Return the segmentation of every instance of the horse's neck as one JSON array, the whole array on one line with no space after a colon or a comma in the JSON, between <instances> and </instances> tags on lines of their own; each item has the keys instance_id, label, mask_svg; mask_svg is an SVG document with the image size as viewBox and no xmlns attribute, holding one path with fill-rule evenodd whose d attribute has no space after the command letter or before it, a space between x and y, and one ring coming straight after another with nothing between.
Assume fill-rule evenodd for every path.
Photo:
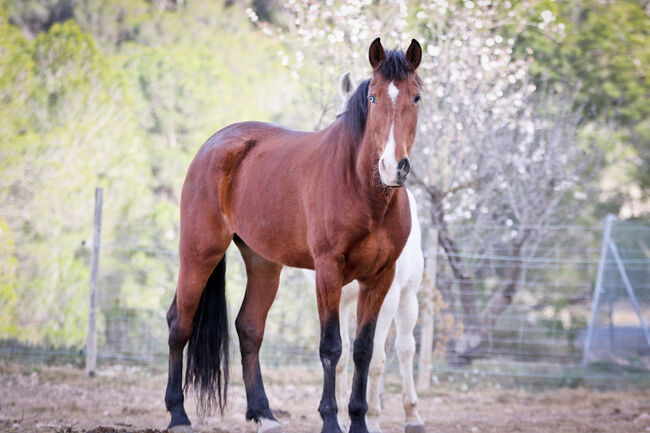
<instances>
[{"instance_id":1,"label":"horse's neck","mask_svg":"<svg viewBox=\"0 0 650 433\"><path fill-rule=\"evenodd\" d=\"M342 122L336 122L331 127L331 133L337 137L336 141L338 148L336 152L337 157L331 163L338 164L353 172L346 181L351 183L350 188L359 196L359 200L367 203L369 212L376 218L381 219L395 202L395 190L384 187L379 179L377 170L378 158L375 145L372 140L372 135L370 131L366 130L361 138L351 137L344 129Z\"/></svg>"}]
</instances>

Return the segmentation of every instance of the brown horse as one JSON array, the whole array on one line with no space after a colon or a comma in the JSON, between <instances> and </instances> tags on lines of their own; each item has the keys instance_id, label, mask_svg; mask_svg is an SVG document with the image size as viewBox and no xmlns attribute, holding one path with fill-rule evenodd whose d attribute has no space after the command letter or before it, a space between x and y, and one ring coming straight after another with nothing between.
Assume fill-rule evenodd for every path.
<instances>
[{"instance_id":1,"label":"brown horse","mask_svg":"<svg viewBox=\"0 0 650 433\"><path fill-rule=\"evenodd\" d=\"M245 297L236 320L248 406L246 416L260 424L259 433L282 432L269 407L262 380L258 356L268 312L277 292L282 265L316 270L316 292L321 329L320 356L325 376L320 407L324 433L339 433L335 392L335 369L341 353L338 309L342 286L355 279L359 282L357 333L353 355L355 368L349 405L350 431L367 433L365 415L367 411L366 388L375 324L382 302L393 280L395 263L410 233L410 209L404 184L410 169L408 157L416 134L420 81L415 72L421 60L421 46L413 39L407 51L384 51L378 37L368 49L373 78L362 84L350 100L346 111L330 126L316 133L299 132L264 123L248 122L231 125L216 133L203 145L189 167L181 199L180 268L176 294L167 316L169 327L169 375L165 401L172 418L169 427L181 431L192 430L183 406L182 369L183 348L188 341L186 383L197 387L204 410L217 403L222 411L226 400L228 373L228 336L225 291L225 252L232 239L240 250L246 267L247 281Z\"/></svg>"}]
</instances>

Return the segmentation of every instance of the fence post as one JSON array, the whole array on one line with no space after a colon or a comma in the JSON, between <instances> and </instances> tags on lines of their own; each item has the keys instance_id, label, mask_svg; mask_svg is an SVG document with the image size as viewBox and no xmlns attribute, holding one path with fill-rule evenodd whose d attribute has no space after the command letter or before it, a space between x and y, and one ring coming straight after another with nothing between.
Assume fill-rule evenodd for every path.
<instances>
[{"instance_id":1,"label":"fence post","mask_svg":"<svg viewBox=\"0 0 650 433\"><path fill-rule=\"evenodd\" d=\"M103 189L99 187L95 189L95 202L94 217L93 240L90 270L89 311L86 356L86 372L91 378L95 375L97 355L97 327L96 329L98 286L98 273L101 235L101 227L102 207Z\"/></svg>"},{"instance_id":2,"label":"fence post","mask_svg":"<svg viewBox=\"0 0 650 433\"><path fill-rule=\"evenodd\" d=\"M591 318L585 342L583 354L582 365L587 366L590 355L597 313L600 300L600 296L602 289L602 283L610 239L612 226L617 217L612 214L608 214L606 218L600 257L597 273L596 283L595 283Z\"/></svg>"},{"instance_id":3,"label":"fence post","mask_svg":"<svg viewBox=\"0 0 650 433\"><path fill-rule=\"evenodd\" d=\"M426 391L430 386L432 363L432 356L434 333L434 316L435 306L434 301L436 282L438 247L438 229L432 229L429 238L429 245L426 263L425 277L423 286L424 290L421 316L422 322L420 336L420 343L419 366L417 382L417 390L421 392Z\"/></svg>"},{"instance_id":4,"label":"fence post","mask_svg":"<svg viewBox=\"0 0 650 433\"><path fill-rule=\"evenodd\" d=\"M647 343L650 347L650 334L643 318L635 293L628 276L621 258L618 252L618 248L611 238L609 240L609 247L614 259L623 282L638 318Z\"/></svg>"}]
</instances>

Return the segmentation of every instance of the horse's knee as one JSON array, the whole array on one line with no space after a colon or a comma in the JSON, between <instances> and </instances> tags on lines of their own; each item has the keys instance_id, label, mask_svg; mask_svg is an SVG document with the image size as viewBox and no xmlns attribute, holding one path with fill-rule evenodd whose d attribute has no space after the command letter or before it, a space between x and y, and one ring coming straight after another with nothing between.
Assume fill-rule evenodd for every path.
<instances>
[{"instance_id":1,"label":"horse's knee","mask_svg":"<svg viewBox=\"0 0 650 433\"><path fill-rule=\"evenodd\" d=\"M382 347L379 351L377 347L375 347L370 361L369 370L369 375L374 376L383 374L384 364L385 366L386 356L385 352Z\"/></svg>"},{"instance_id":2,"label":"horse's knee","mask_svg":"<svg viewBox=\"0 0 650 433\"><path fill-rule=\"evenodd\" d=\"M415 341L413 335L409 335L405 338L401 339L401 341L396 342L396 348L399 359L412 359L415 353Z\"/></svg>"},{"instance_id":3,"label":"horse's knee","mask_svg":"<svg viewBox=\"0 0 650 433\"><path fill-rule=\"evenodd\" d=\"M360 337L355 340L353 354L353 359L355 366L359 366L363 365L367 366L371 363L373 348L373 343L372 339Z\"/></svg>"},{"instance_id":4,"label":"horse's knee","mask_svg":"<svg viewBox=\"0 0 650 433\"><path fill-rule=\"evenodd\" d=\"M342 346L340 338L333 337L329 338L322 338L320 344L319 351L321 358L325 358L337 362L337 368L338 366L338 360L340 359L342 352Z\"/></svg>"}]
</instances>

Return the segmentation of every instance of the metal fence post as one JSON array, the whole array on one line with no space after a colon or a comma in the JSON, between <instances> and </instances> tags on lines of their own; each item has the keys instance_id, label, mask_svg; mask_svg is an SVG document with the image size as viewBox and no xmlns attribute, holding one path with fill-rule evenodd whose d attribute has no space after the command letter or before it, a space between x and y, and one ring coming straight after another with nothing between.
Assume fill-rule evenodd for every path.
<instances>
[{"instance_id":1,"label":"metal fence post","mask_svg":"<svg viewBox=\"0 0 650 433\"><path fill-rule=\"evenodd\" d=\"M613 223L617 218L614 214L608 214L606 218L600 257L594 291L591 317L587 335L585 339L585 344L583 354L582 365L586 367L590 355L597 312L600 300L600 296L602 289L602 283L606 261L607 252L611 234L611 230Z\"/></svg>"},{"instance_id":2,"label":"metal fence post","mask_svg":"<svg viewBox=\"0 0 650 433\"><path fill-rule=\"evenodd\" d=\"M87 341L86 354L86 373L92 377L95 375L97 355L97 330L96 326L97 310L98 274L101 234L102 201L103 195L103 189L99 187L95 189L95 198L94 221L92 254L91 258L90 273L89 308Z\"/></svg>"},{"instance_id":3,"label":"metal fence post","mask_svg":"<svg viewBox=\"0 0 650 433\"><path fill-rule=\"evenodd\" d=\"M609 247L611 251L618 269L618 270L631 301L634 309L638 317L644 335L647 343L650 347L650 334L643 318L635 293L628 276L618 251L616 244L609 238Z\"/></svg>"}]
</instances>

